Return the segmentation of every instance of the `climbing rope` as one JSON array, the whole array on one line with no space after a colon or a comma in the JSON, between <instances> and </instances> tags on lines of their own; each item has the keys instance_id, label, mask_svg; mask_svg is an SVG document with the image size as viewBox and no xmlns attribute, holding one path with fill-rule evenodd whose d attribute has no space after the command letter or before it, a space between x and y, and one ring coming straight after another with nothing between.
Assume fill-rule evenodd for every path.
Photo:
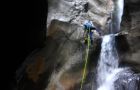
<instances>
[{"instance_id":1,"label":"climbing rope","mask_svg":"<svg viewBox=\"0 0 140 90\"><path fill-rule=\"evenodd\" d=\"M88 61L88 57L90 44L90 37L88 33L88 45L87 43L88 47L86 49L85 61L83 74L81 84L80 90L82 90L84 81L85 81L86 74L86 70Z\"/></svg>"}]
</instances>

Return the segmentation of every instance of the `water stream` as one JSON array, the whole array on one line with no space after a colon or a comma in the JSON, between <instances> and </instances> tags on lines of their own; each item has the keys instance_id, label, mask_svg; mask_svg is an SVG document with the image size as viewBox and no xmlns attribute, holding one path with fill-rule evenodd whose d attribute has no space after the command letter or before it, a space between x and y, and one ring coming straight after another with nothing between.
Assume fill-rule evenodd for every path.
<instances>
[{"instance_id":1,"label":"water stream","mask_svg":"<svg viewBox=\"0 0 140 90\"><path fill-rule=\"evenodd\" d=\"M98 87L97 90L115 90L114 87L114 81L118 79L119 76L116 74L123 70L124 69L118 68L118 63L119 65L118 61L119 59L117 51L115 45L115 35L113 34L109 34L111 35L106 35L101 39L103 39L102 41L100 57L98 62L97 75L97 83ZM112 29L113 29L111 33L116 33L120 30L120 26L121 20L123 14L124 0L118 0L114 1L115 5L114 12L112 14L112 26L113 24Z\"/></svg>"},{"instance_id":2,"label":"water stream","mask_svg":"<svg viewBox=\"0 0 140 90\"><path fill-rule=\"evenodd\" d=\"M109 33L116 33L120 31L120 27L122 19L123 12L124 8L124 0L114 0L114 6L115 4L114 10L111 15L112 17L111 27L112 31L111 29L112 32Z\"/></svg>"},{"instance_id":3,"label":"water stream","mask_svg":"<svg viewBox=\"0 0 140 90\"><path fill-rule=\"evenodd\" d=\"M118 59L119 59L117 51L115 47L115 35L113 34L109 34L111 35L107 35L103 37L102 45L100 46L102 46L101 50L100 57L98 64L97 76L99 77L97 77L98 89L96 90L114 90L114 85L113 85L115 80L119 77L117 77L117 73L123 70L124 69L119 69L118 66Z\"/></svg>"}]
</instances>

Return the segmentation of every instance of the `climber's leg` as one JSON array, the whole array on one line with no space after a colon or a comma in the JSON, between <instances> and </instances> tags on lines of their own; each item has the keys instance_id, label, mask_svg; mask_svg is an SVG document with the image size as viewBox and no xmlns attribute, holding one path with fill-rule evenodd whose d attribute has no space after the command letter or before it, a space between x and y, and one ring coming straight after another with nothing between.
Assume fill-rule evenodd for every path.
<instances>
[{"instance_id":1,"label":"climber's leg","mask_svg":"<svg viewBox=\"0 0 140 90\"><path fill-rule=\"evenodd\" d=\"M87 44L88 36L88 31L87 30L85 31L84 40L85 44Z\"/></svg>"},{"instance_id":2,"label":"climber's leg","mask_svg":"<svg viewBox=\"0 0 140 90\"><path fill-rule=\"evenodd\" d=\"M92 46L93 44L93 32L90 32L90 42Z\"/></svg>"}]
</instances>

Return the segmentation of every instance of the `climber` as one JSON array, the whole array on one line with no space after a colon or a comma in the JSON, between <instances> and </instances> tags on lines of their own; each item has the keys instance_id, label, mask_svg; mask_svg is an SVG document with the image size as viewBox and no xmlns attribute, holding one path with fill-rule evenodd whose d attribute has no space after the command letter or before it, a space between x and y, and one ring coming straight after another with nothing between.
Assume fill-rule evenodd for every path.
<instances>
[{"instance_id":1,"label":"climber","mask_svg":"<svg viewBox=\"0 0 140 90\"><path fill-rule=\"evenodd\" d=\"M92 21L88 20L87 19L84 23L83 28L84 28L84 32L85 42L87 41L88 33L90 37L90 43L93 44L93 33L95 29L99 34L100 35L99 29L98 31L94 25L93 25Z\"/></svg>"}]
</instances>

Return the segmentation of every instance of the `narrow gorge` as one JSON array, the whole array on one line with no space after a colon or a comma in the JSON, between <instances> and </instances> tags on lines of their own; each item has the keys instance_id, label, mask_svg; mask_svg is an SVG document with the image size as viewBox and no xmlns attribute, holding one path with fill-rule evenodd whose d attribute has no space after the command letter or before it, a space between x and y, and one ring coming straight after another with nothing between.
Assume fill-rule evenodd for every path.
<instances>
[{"instance_id":1,"label":"narrow gorge","mask_svg":"<svg viewBox=\"0 0 140 90\"><path fill-rule=\"evenodd\" d=\"M138 0L47 0L48 5L48 9L46 12L46 20L44 31L35 32L42 38L39 38L43 44L40 48L36 48L32 49L25 59L16 71L16 76L15 80L16 82L12 88L12 90L140 90L140 30L139 32L140 26L140 1ZM95 25L97 30L101 33L99 35L95 30L93 37L93 44L88 47L88 45L84 43L84 36L83 24L85 20L91 20ZM85 64L86 60L85 60L87 56L87 64Z\"/></svg>"}]
</instances>

